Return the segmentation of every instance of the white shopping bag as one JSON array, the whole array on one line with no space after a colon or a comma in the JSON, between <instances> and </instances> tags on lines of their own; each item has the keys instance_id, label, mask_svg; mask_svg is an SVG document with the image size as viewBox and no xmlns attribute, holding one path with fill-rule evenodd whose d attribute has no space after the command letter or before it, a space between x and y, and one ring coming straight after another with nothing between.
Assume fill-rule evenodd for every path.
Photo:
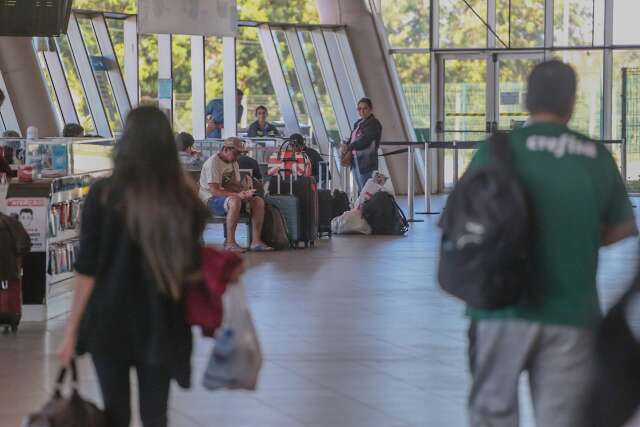
<instances>
[{"instance_id":1,"label":"white shopping bag","mask_svg":"<svg viewBox=\"0 0 640 427\"><path fill-rule=\"evenodd\" d=\"M361 234L368 235L372 234L372 230L370 226L363 216L361 210L357 209L353 209L342 214L342 215L335 218L331 221L331 229L333 234Z\"/></svg>"},{"instance_id":2,"label":"white shopping bag","mask_svg":"<svg viewBox=\"0 0 640 427\"><path fill-rule=\"evenodd\" d=\"M254 324L247 303L244 285L238 283L229 285L223 296L224 315L223 324L216 334L216 340L203 380L204 387L211 390L223 388L255 390L262 363L262 355Z\"/></svg>"}]
</instances>

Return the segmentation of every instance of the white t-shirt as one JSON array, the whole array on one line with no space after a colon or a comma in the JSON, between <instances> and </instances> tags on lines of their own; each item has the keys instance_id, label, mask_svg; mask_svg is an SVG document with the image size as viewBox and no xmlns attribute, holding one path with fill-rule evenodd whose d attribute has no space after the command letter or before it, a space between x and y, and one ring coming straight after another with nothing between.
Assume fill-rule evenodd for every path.
<instances>
[{"instance_id":1,"label":"white t-shirt","mask_svg":"<svg viewBox=\"0 0 640 427\"><path fill-rule=\"evenodd\" d=\"M238 185L241 181L238 162L228 163L223 161L216 153L206 160L202 168L199 185L199 197L206 203L213 195L210 190L210 184L219 184L224 188L226 184L233 183Z\"/></svg>"}]
</instances>

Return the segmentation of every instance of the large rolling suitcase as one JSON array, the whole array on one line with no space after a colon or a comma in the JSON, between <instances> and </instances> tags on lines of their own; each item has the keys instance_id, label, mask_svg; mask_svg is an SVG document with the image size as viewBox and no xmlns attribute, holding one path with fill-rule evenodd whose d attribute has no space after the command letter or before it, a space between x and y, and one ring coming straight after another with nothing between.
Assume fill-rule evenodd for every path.
<instances>
[{"instance_id":1,"label":"large rolling suitcase","mask_svg":"<svg viewBox=\"0 0 640 427\"><path fill-rule=\"evenodd\" d=\"M31 242L29 236L21 225L19 221L0 213L0 325L5 325L6 329L10 328L12 332L16 332L21 319L22 311L22 305L21 260L29 251L31 247Z\"/></svg>"},{"instance_id":2,"label":"large rolling suitcase","mask_svg":"<svg viewBox=\"0 0 640 427\"><path fill-rule=\"evenodd\" d=\"M299 177L294 173L293 177L290 177L282 181L281 185L279 184L281 180L279 176L272 177L269 186L269 191L272 195L276 194L283 195L288 187L292 191L293 195L298 199L299 205L299 224L300 234L297 239L292 236L294 244L304 243L305 247L313 246L318 237L318 192L316 183L314 178L305 176ZM282 212L286 219L285 212Z\"/></svg>"},{"instance_id":3,"label":"large rolling suitcase","mask_svg":"<svg viewBox=\"0 0 640 427\"><path fill-rule=\"evenodd\" d=\"M300 220L301 216L299 199L293 195L293 182L289 180L287 187L282 187L280 176L271 177L276 179L276 185L274 189L269 188L269 194L265 199L267 204L274 206L280 211L285 221L289 237L291 244L295 243L301 240L302 232ZM284 188L288 188L286 193Z\"/></svg>"},{"instance_id":4,"label":"large rolling suitcase","mask_svg":"<svg viewBox=\"0 0 640 427\"><path fill-rule=\"evenodd\" d=\"M331 221L333 218L333 196L330 189L329 182L329 171L327 162L320 162L318 165L319 172L318 193L318 231L319 235L325 234L331 237Z\"/></svg>"},{"instance_id":5,"label":"large rolling suitcase","mask_svg":"<svg viewBox=\"0 0 640 427\"><path fill-rule=\"evenodd\" d=\"M10 329L14 334L17 330L22 316L22 285L20 279L15 279L11 280L0 280L0 325L5 325L5 333Z\"/></svg>"}]
</instances>

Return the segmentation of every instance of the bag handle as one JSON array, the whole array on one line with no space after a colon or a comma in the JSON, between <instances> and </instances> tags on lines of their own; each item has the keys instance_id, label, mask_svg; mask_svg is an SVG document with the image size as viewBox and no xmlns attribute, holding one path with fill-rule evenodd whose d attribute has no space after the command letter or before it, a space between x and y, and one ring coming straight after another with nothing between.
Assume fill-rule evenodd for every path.
<instances>
[{"instance_id":1,"label":"bag handle","mask_svg":"<svg viewBox=\"0 0 640 427\"><path fill-rule=\"evenodd\" d=\"M61 390L64 385L64 381L66 377L68 369L67 367L61 367L59 371L54 390L54 397L59 398L62 396ZM71 377L71 386L73 391L77 390L78 378L77 372L77 368L75 358L72 358L70 363Z\"/></svg>"}]
</instances>

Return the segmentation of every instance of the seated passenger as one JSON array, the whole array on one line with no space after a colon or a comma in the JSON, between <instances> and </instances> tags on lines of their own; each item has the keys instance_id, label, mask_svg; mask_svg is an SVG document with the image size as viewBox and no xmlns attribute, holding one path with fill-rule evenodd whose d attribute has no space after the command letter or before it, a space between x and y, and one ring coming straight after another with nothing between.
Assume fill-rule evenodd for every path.
<instances>
[{"instance_id":1,"label":"seated passenger","mask_svg":"<svg viewBox=\"0 0 640 427\"><path fill-rule=\"evenodd\" d=\"M246 150L241 140L235 137L230 137L225 140L221 151L213 155L204 163L200 177L200 184L199 193L202 200L206 202L213 213L219 216L226 216L227 237L223 247L227 250L238 252L243 252L247 250L239 246L235 239L235 233L242 208L249 208L252 221L252 235L251 250L260 252L274 250L261 240L261 235L265 208L263 199L255 196L255 190L245 190L245 186L242 184L237 160Z\"/></svg>"},{"instance_id":2,"label":"seated passenger","mask_svg":"<svg viewBox=\"0 0 640 427\"><path fill-rule=\"evenodd\" d=\"M198 169L202 167L202 154L197 150L193 148L194 143L194 139L192 135L185 132L180 132L176 137L176 143L179 153L179 159L182 165L187 168L196 168Z\"/></svg>"},{"instance_id":3,"label":"seated passenger","mask_svg":"<svg viewBox=\"0 0 640 427\"><path fill-rule=\"evenodd\" d=\"M260 169L259 164L257 160L249 156L245 155L241 155L238 159L239 168L242 169L252 170L252 177L260 181L263 179Z\"/></svg>"},{"instance_id":4,"label":"seated passenger","mask_svg":"<svg viewBox=\"0 0 640 427\"><path fill-rule=\"evenodd\" d=\"M268 122L267 123L268 112L267 108L261 105L256 108L255 113L255 117L258 119L252 123L249 127L247 137L276 137L281 135L275 126Z\"/></svg>"},{"instance_id":5,"label":"seated passenger","mask_svg":"<svg viewBox=\"0 0 640 427\"><path fill-rule=\"evenodd\" d=\"M84 128L80 125L76 123L69 123L64 126L62 136L65 137L70 138L74 138L85 137L84 132L85 132Z\"/></svg>"}]
</instances>

